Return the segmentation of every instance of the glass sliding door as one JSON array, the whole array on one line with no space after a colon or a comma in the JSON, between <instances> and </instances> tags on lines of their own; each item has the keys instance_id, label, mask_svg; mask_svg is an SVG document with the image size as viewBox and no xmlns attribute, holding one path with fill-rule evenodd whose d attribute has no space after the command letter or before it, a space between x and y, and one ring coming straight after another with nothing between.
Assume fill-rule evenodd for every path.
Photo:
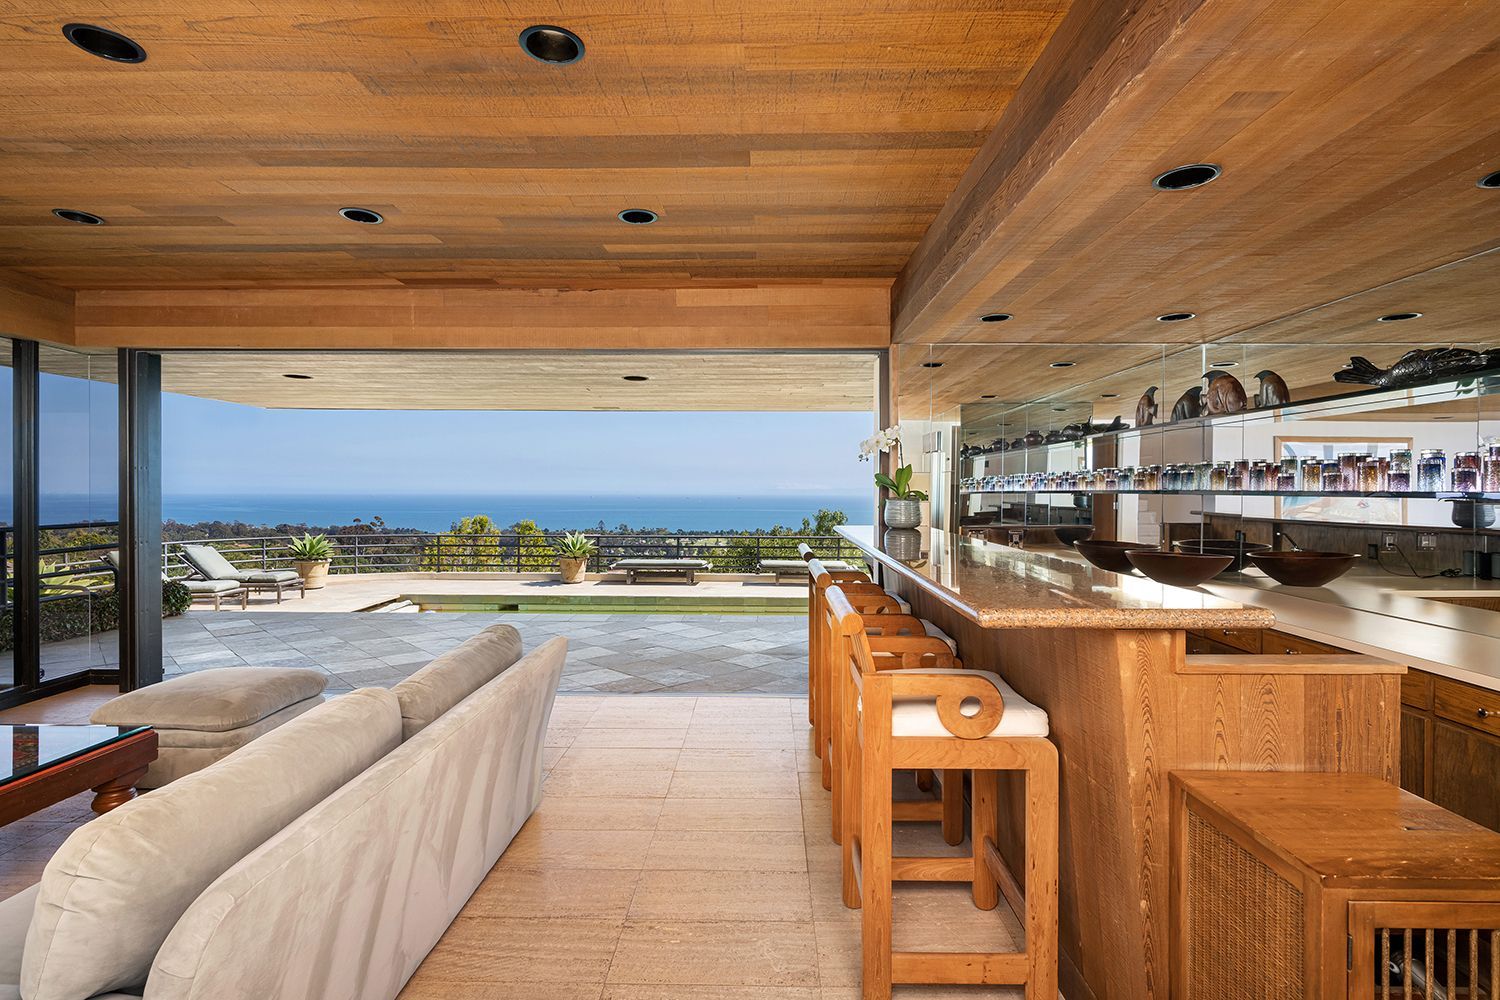
<instances>
[{"instance_id":1,"label":"glass sliding door","mask_svg":"<svg viewBox=\"0 0 1500 1000\"><path fill-rule=\"evenodd\" d=\"M40 349L38 387L38 513L40 681L44 683L81 672L117 669L119 662L119 608L115 576L107 557L118 548L118 404L115 357L111 354L93 355L45 346Z\"/></svg>"},{"instance_id":2,"label":"glass sliding door","mask_svg":"<svg viewBox=\"0 0 1500 1000\"><path fill-rule=\"evenodd\" d=\"M14 381L11 354L11 342L7 339L0 339L0 691L16 685L15 640L15 586L14 563L15 551L13 478L13 401Z\"/></svg>"}]
</instances>

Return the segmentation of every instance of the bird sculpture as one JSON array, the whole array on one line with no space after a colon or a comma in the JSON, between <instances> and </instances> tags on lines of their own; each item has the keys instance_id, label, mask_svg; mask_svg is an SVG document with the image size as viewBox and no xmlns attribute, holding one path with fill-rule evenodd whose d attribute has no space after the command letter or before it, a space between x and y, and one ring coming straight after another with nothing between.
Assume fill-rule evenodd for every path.
<instances>
[{"instance_id":1,"label":"bird sculpture","mask_svg":"<svg viewBox=\"0 0 1500 1000\"><path fill-rule=\"evenodd\" d=\"M1159 386L1152 386L1146 390L1138 402L1136 409L1135 426L1140 427L1145 427L1153 424L1158 413L1159 408L1154 395L1159 391Z\"/></svg>"},{"instance_id":2,"label":"bird sculpture","mask_svg":"<svg viewBox=\"0 0 1500 1000\"><path fill-rule=\"evenodd\" d=\"M1175 404L1170 417L1174 422L1198 417L1203 415L1203 408L1202 399L1203 387L1195 385L1184 392Z\"/></svg>"},{"instance_id":3,"label":"bird sculpture","mask_svg":"<svg viewBox=\"0 0 1500 1000\"><path fill-rule=\"evenodd\" d=\"M1230 414L1244 411L1248 405L1248 399L1243 386L1236 377L1226 372L1217 370L1207 372L1202 376L1209 383L1202 397L1204 415L1217 415Z\"/></svg>"},{"instance_id":4,"label":"bird sculpture","mask_svg":"<svg viewBox=\"0 0 1500 1000\"><path fill-rule=\"evenodd\" d=\"M1254 401L1257 408L1273 407L1285 404L1291 401L1290 391L1284 379L1272 370L1262 370L1255 375L1260 382Z\"/></svg>"}]
</instances>

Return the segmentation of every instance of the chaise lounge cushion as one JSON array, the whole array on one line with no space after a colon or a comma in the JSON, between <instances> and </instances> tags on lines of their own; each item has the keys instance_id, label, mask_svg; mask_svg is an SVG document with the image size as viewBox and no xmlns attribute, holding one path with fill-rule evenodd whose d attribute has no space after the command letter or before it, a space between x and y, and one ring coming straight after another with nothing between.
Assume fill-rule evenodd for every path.
<instances>
[{"instance_id":1,"label":"chaise lounge cushion","mask_svg":"<svg viewBox=\"0 0 1500 1000\"><path fill-rule=\"evenodd\" d=\"M298 574L291 570L244 570L236 568L214 547L206 545L183 545L182 549L184 556L197 572L211 580L231 580L243 583L287 583L299 579Z\"/></svg>"},{"instance_id":2,"label":"chaise lounge cushion","mask_svg":"<svg viewBox=\"0 0 1500 1000\"><path fill-rule=\"evenodd\" d=\"M399 745L401 721L398 701L389 691L367 688L327 702L237 751L215 765L127 803L81 827L72 834L46 865L22 960L21 992L29 1000L80 1000L106 991L140 989L168 933L207 886L278 832Z\"/></svg>"},{"instance_id":3,"label":"chaise lounge cushion","mask_svg":"<svg viewBox=\"0 0 1500 1000\"><path fill-rule=\"evenodd\" d=\"M118 696L93 711L91 722L101 725L124 726L151 725L155 728L220 732L245 728L301 702L321 697L328 679L322 672L300 668L224 667L191 673Z\"/></svg>"},{"instance_id":4,"label":"chaise lounge cushion","mask_svg":"<svg viewBox=\"0 0 1500 1000\"><path fill-rule=\"evenodd\" d=\"M403 740L410 738L519 660L522 647L520 634L512 625L496 624L488 627L456 648L440 656L392 688L401 705Z\"/></svg>"}]
</instances>

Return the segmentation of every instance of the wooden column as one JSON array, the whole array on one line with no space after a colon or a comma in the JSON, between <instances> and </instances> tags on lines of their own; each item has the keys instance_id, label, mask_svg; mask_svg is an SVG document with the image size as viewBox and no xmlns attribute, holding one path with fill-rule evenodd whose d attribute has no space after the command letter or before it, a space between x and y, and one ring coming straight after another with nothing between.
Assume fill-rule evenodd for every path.
<instances>
[{"instance_id":1,"label":"wooden column","mask_svg":"<svg viewBox=\"0 0 1500 1000\"><path fill-rule=\"evenodd\" d=\"M120 688L127 692L163 679L161 582L162 570L161 520L161 356L132 348L118 351L119 397L119 523L121 566L118 584L121 604L120 651Z\"/></svg>"}]
</instances>

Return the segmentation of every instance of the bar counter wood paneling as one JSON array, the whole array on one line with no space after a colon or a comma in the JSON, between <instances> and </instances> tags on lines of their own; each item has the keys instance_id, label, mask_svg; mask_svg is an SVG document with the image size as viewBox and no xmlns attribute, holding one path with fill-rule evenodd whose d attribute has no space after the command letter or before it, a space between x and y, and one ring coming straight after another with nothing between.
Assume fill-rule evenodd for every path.
<instances>
[{"instance_id":1,"label":"bar counter wood paneling","mask_svg":"<svg viewBox=\"0 0 1500 1000\"><path fill-rule=\"evenodd\" d=\"M1362 773L1393 783L1397 778L1401 666L1363 655L1255 655L1252 670L1220 654L1188 655L1185 629L1264 628L1274 623L1268 612L1219 602L1198 591L1161 587L1082 566L1069 554L1013 549L925 530L922 564L906 564L881 552L868 528L839 529L882 567L882 583L955 639L966 666L995 671L1049 714L1051 735L1060 753L1061 940L1063 992L1070 1000L1166 998L1169 990L1169 774L1179 770L1320 771ZM1019 789L1011 782L1002 796L999 846L1014 871L1021 856ZM975 606L980 594L999 601L1008 593L1026 598L1005 608ZM1071 627L1069 620L1106 621L1114 601L1118 626Z\"/></svg>"}]
</instances>

